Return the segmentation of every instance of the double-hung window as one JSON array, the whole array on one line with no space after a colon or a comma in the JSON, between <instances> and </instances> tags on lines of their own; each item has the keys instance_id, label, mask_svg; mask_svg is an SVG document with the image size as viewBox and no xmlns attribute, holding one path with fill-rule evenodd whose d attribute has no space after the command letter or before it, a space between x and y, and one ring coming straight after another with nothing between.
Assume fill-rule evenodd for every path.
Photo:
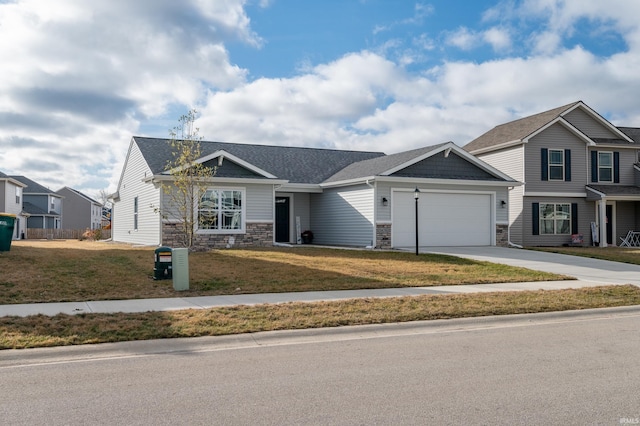
<instances>
[{"instance_id":1,"label":"double-hung window","mask_svg":"<svg viewBox=\"0 0 640 426\"><path fill-rule=\"evenodd\" d=\"M564 157L565 152L562 150L549 149L548 154L549 180L564 180L565 173L564 170L564 166L565 162Z\"/></svg>"},{"instance_id":2,"label":"double-hung window","mask_svg":"<svg viewBox=\"0 0 640 426\"><path fill-rule=\"evenodd\" d=\"M620 183L620 153L616 151L595 151L595 150L591 152L591 182L596 183L600 182L607 183Z\"/></svg>"},{"instance_id":3,"label":"double-hung window","mask_svg":"<svg viewBox=\"0 0 640 426\"><path fill-rule=\"evenodd\" d=\"M557 204L551 203L540 203L539 208L540 234L556 234L567 235L571 233L571 205L568 203Z\"/></svg>"},{"instance_id":4,"label":"double-hung window","mask_svg":"<svg viewBox=\"0 0 640 426\"><path fill-rule=\"evenodd\" d=\"M541 181L571 181L571 149L555 149L541 148Z\"/></svg>"},{"instance_id":5,"label":"double-hung window","mask_svg":"<svg viewBox=\"0 0 640 426\"><path fill-rule=\"evenodd\" d=\"M598 152L598 182L613 182L613 152Z\"/></svg>"},{"instance_id":6,"label":"double-hung window","mask_svg":"<svg viewBox=\"0 0 640 426\"><path fill-rule=\"evenodd\" d=\"M240 189L207 189L201 198L198 208L198 230L202 231L223 232L227 232L231 233L244 231L244 190Z\"/></svg>"}]
</instances>

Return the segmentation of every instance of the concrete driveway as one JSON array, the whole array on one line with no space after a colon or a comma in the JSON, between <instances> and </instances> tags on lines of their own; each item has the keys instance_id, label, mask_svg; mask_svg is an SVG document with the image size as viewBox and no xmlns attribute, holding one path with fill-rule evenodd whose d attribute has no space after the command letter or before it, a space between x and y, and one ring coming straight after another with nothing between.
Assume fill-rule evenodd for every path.
<instances>
[{"instance_id":1,"label":"concrete driveway","mask_svg":"<svg viewBox=\"0 0 640 426\"><path fill-rule=\"evenodd\" d=\"M492 247L420 247L420 253L434 253L451 255L464 258L522 267L530 269L572 276L580 280L606 284L632 284L640 286L640 265L635 265L575 256L512 248Z\"/></svg>"}]
</instances>

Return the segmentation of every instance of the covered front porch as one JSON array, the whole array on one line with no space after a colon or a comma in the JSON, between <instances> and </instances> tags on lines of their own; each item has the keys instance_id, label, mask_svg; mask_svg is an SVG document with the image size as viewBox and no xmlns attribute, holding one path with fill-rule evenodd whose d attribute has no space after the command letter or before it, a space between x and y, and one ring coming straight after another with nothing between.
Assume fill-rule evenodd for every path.
<instances>
[{"instance_id":1,"label":"covered front porch","mask_svg":"<svg viewBox=\"0 0 640 426\"><path fill-rule=\"evenodd\" d=\"M592 225L592 241L601 247L614 246L619 246L631 231L640 233L640 222L639 218L640 208L640 187L628 185L587 185L587 200L595 203L595 220Z\"/></svg>"}]
</instances>

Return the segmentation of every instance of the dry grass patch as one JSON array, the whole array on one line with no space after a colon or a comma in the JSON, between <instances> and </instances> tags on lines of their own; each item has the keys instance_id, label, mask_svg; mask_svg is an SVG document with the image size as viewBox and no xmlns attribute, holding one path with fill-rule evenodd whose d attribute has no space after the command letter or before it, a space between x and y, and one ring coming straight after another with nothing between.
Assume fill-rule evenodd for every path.
<instances>
[{"instance_id":1,"label":"dry grass patch","mask_svg":"<svg viewBox=\"0 0 640 426\"><path fill-rule=\"evenodd\" d=\"M541 251L579 256L607 260L640 265L640 248L612 247L593 247L533 247L530 249Z\"/></svg>"},{"instance_id":2,"label":"dry grass patch","mask_svg":"<svg viewBox=\"0 0 640 426\"><path fill-rule=\"evenodd\" d=\"M171 297L276 292L313 291L509 282L556 280L564 278L553 274L441 255L424 254L417 256L411 253L356 250L339 250L307 247L287 248L217 250L205 253L199 252L189 254L191 290L178 293L174 291L171 280L153 281L154 248L90 241L27 241L14 242L11 251L0 254L0 304Z\"/></svg>"},{"instance_id":3,"label":"dry grass patch","mask_svg":"<svg viewBox=\"0 0 640 426\"><path fill-rule=\"evenodd\" d=\"M131 314L91 314L19 317L0 317L0 349L69 345L149 339L223 335L275 330L315 328L482 316L544 312L635 305L640 304L640 287L626 285L547 291L504 292L475 294L437 295L376 299L356 299L344 301L228 307L205 310L190 310L167 312L154 312Z\"/></svg>"}]
</instances>

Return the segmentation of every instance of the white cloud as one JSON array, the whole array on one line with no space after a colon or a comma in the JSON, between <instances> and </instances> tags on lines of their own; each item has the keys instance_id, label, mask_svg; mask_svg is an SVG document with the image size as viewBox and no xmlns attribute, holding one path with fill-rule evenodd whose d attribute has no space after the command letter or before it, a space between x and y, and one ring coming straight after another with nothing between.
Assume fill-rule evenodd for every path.
<instances>
[{"instance_id":1,"label":"white cloud","mask_svg":"<svg viewBox=\"0 0 640 426\"><path fill-rule=\"evenodd\" d=\"M462 27L447 35L446 42L448 44L459 48L463 50L469 50L477 46L479 39L477 35L466 27Z\"/></svg>"},{"instance_id":2,"label":"white cloud","mask_svg":"<svg viewBox=\"0 0 640 426\"><path fill-rule=\"evenodd\" d=\"M640 92L640 27L635 18L640 11L640 2L616 0L551 1L503 2L485 13L480 28L461 27L437 36L411 32L409 41L393 38L368 51L348 52L331 62L320 64L304 63L293 77L247 80L247 71L231 63L228 49L234 41L258 48L263 40L252 31L243 0L193 0L179 4L171 0L93 0L58 0L54 8L50 1L22 0L13 4L0 3L0 54L6 59L0 69L0 171L25 175L55 189L65 185L99 190L101 182L116 183L131 135L140 131L140 123L150 118L161 118L171 108L199 107L201 114L198 124L206 139L236 142L378 150L390 153L451 140L461 145L500 123L580 99L622 125L640 125L640 108L632 94ZM567 38L585 18L593 30L613 33L624 40L626 48L608 56L599 56L584 46L567 46ZM420 70L424 53L435 56L450 45L470 56L474 48L489 46L503 56L482 60L437 61ZM432 13L428 7L419 6L406 24Z\"/></svg>"},{"instance_id":3,"label":"white cloud","mask_svg":"<svg viewBox=\"0 0 640 426\"><path fill-rule=\"evenodd\" d=\"M482 35L483 40L487 43L491 45L494 51L498 52L508 50L511 46L511 38L508 30L501 28L494 27L484 32Z\"/></svg>"},{"instance_id":4,"label":"white cloud","mask_svg":"<svg viewBox=\"0 0 640 426\"><path fill-rule=\"evenodd\" d=\"M11 148L0 153L0 170L9 173L24 174L55 189L64 185L82 187L98 179L114 181L116 162L121 164L130 137L138 128L141 119L162 114L172 104L194 105L201 98L205 88L228 90L244 83L246 71L230 63L224 41L237 40L257 47L262 41L249 29L249 20L244 13L242 0L195 0L177 3L170 0L96 0L89 2L81 0L59 0L54 3L44 0L21 0L14 3L0 4L0 54L4 59L0 72L0 145ZM36 159L48 162L46 167L32 167ZM87 170L100 170L92 176ZM31 141L26 144L15 141Z\"/></svg>"}]
</instances>

